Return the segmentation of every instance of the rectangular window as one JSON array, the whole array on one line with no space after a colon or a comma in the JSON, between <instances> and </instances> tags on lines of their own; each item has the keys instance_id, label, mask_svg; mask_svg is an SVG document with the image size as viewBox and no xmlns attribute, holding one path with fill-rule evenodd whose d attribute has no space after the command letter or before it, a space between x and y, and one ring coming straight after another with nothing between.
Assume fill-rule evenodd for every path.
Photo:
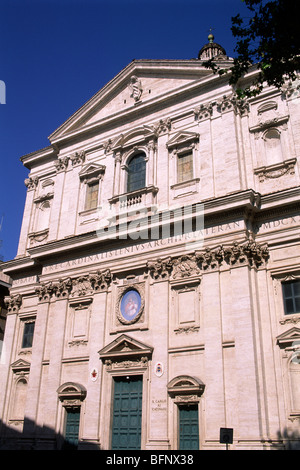
<instances>
[{"instance_id":1,"label":"rectangular window","mask_svg":"<svg viewBox=\"0 0 300 470\"><path fill-rule=\"evenodd\" d=\"M33 343L33 336L34 332L35 322L31 321L33 322L26 322L24 325L23 335L22 344L22 348L31 348Z\"/></svg>"},{"instance_id":2,"label":"rectangular window","mask_svg":"<svg viewBox=\"0 0 300 470\"><path fill-rule=\"evenodd\" d=\"M188 152L180 155L178 155L177 164L177 182L179 183L193 179L193 156L192 152Z\"/></svg>"},{"instance_id":3,"label":"rectangular window","mask_svg":"<svg viewBox=\"0 0 300 470\"><path fill-rule=\"evenodd\" d=\"M292 281L284 282L282 283L283 295L285 311L286 316L287 315L289 314L300 313L300 280L294 280L296 281Z\"/></svg>"},{"instance_id":4,"label":"rectangular window","mask_svg":"<svg viewBox=\"0 0 300 470\"><path fill-rule=\"evenodd\" d=\"M98 202L99 185L99 181L95 181L97 182L89 183L87 184L86 195L85 210L93 209L97 208Z\"/></svg>"}]
</instances>

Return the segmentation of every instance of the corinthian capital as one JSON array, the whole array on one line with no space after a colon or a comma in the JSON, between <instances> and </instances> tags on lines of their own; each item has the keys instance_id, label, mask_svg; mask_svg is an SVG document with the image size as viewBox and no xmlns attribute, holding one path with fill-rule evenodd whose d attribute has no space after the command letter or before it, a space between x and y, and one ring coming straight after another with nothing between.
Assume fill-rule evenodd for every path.
<instances>
[{"instance_id":1,"label":"corinthian capital","mask_svg":"<svg viewBox=\"0 0 300 470\"><path fill-rule=\"evenodd\" d=\"M147 267L151 275L154 280L165 280L169 279L173 266L172 259L169 257L165 259L160 258L154 261L148 261L147 263Z\"/></svg>"},{"instance_id":2,"label":"corinthian capital","mask_svg":"<svg viewBox=\"0 0 300 470\"><path fill-rule=\"evenodd\" d=\"M19 293L18 295L11 296L9 297L5 297L5 303L7 307L8 313L18 313L22 303L22 297Z\"/></svg>"},{"instance_id":3,"label":"corinthian capital","mask_svg":"<svg viewBox=\"0 0 300 470\"><path fill-rule=\"evenodd\" d=\"M89 279L92 287L94 291L105 291L109 286L112 280L112 275L111 271L109 269L102 271L98 271L89 275Z\"/></svg>"}]
</instances>

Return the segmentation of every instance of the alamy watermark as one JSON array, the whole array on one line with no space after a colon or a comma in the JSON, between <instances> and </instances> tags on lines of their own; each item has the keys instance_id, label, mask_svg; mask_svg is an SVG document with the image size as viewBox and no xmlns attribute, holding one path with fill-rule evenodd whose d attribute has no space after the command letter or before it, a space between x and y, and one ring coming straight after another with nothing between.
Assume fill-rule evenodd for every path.
<instances>
[{"instance_id":1,"label":"alamy watermark","mask_svg":"<svg viewBox=\"0 0 300 470\"><path fill-rule=\"evenodd\" d=\"M6 85L4 81L2 80L0 80L0 104L6 104Z\"/></svg>"},{"instance_id":2,"label":"alamy watermark","mask_svg":"<svg viewBox=\"0 0 300 470\"><path fill-rule=\"evenodd\" d=\"M103 240L152 240L176 238L179 241L183 241L186 249L202 249L204 238L204 205L200 203L181 206L183 205L172 206L170 209L167 205L161 206L155 205L145 206L141 203L133 206L130 205L130 200L125 196L119 198L116 204L105 204L98 208L99 223L96 231L97 237Z\"/></svg>"}]
</instances>

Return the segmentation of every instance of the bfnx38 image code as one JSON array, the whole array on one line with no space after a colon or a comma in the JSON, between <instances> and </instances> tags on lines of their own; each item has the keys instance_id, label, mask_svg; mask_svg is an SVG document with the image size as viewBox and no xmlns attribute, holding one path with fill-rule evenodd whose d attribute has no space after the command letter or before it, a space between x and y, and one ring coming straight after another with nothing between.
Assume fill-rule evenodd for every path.
<instances>
[{"instance_id":1,"label":"bfnx38 image code","mask_svg":"<svg viewBox=\"0 0 300 470\"><path fill-rule=\"evenodd\" d=\"M173 464L185 465L190 464L190 465L194 463L193 455L177 454L179 455L151 455L150 459L150 463L153 465L164 465L168 464L175 465Z\"/></svg>"}]
</instances>

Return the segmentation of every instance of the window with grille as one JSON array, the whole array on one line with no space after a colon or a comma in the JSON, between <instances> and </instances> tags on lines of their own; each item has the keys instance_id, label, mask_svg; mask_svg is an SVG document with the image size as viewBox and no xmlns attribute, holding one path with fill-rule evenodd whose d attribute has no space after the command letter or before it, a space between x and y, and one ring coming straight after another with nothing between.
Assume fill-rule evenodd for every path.
<instances>
[{"instance_id":1,"label":"window with grille","mask_svg":"<svg viewBox=\"0 0 300 470\"><path fill-rule=\"evenodd\" d=\"M289 314L300 313L300 280L296 280L294 281L283 282L282 284L285 313L287 315Z\"/></svg>"}]
</instances>

